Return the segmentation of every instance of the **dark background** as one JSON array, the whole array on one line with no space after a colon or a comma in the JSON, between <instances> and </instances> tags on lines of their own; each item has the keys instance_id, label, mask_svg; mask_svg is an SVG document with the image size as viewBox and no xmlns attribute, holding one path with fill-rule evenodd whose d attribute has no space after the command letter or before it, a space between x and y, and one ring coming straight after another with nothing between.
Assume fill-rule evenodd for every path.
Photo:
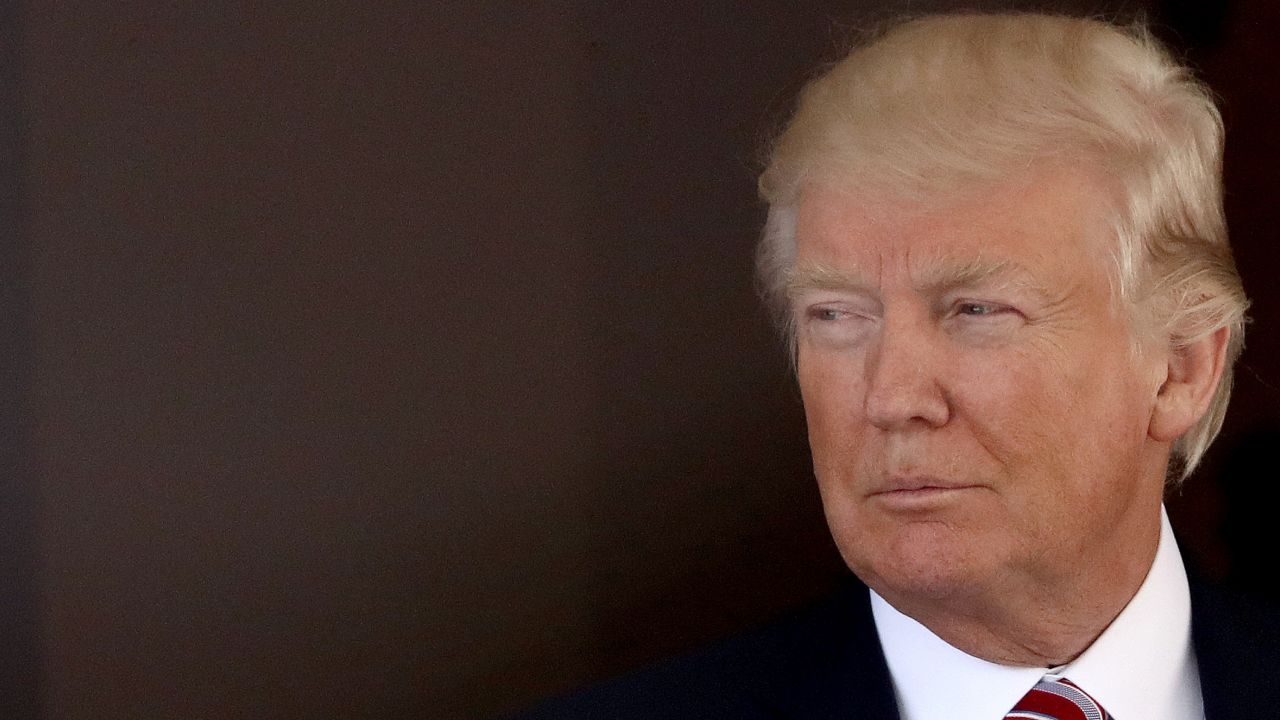
<instances>
[{"instance_id":1,"label":"dark background","mask_svg":"<svg viewBox=\"0 0 1280 720\"><path fill-rule=\"evenodd\" d=\"M483 718L743 628L829 589L842 573L811 482L799 399L751 284L751 253L764 211L753 197L758 147L785 115L803 78L867 19L954 3L750 1L621 3L566 0L542 2L29 3L0 5L0 220L8 230L0 250L0 479L0 594L6 614L0 648L0 715L51 718L379 717ZM1228 213L1255 320L1225 436L1170 508L1189 557L1209 575L1274 593L1274 484L1264 469L1280 422L1280 295L1276 291L1277 48L1280 12L1269 0L1011 4L1147 14L1221 94L1228 126Z\"/></svg>"}]
</instances>

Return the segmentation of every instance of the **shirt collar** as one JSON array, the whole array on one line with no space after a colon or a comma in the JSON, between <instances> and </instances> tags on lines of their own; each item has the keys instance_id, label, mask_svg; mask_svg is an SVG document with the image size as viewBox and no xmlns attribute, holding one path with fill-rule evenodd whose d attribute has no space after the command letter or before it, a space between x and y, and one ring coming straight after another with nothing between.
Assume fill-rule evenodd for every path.
<instances>
[{"instance_id":1,"label":"shirt collar","mask_svg":"<svg viewBox=\"0 0 1280 720\"><path fill-rule=\"evenodd\" d=\"M1081 656L1066 666L1048 671L1044 668L1003 666L973 657L947 644L918 622L898 611L871 590L872 613L893 681L902 720L990 720L1002 717L1046 673L1072 680L1120 720L1154 717L1170 720L1203 720L1202 703L1190 632L1190 600L1186 574L1167 516L1161 507L1161 532L1156 555L1147 577L1123 611Z\"/></svg>"}]
</instances>

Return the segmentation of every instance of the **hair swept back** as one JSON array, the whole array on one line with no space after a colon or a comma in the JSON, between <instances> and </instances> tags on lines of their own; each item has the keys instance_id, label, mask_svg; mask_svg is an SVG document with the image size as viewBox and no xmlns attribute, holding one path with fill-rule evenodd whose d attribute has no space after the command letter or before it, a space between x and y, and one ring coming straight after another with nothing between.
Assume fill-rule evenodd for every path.
<instances>
[{"instance_id":1,"label":"hair swept back","mask_svg":"<svg viewBox=\"0 0 1280 720\"><path fill-rule=\"evenodd\" d=\"M784 290L794 257L795 210L802 185L816 178L840 183L852 192L917 201L995 180L1039 161L1091 162L1115 180L1113 277L1121 307L1140 308L1134 321L1176 346L1191 343L1225 327L1230 329L1227 365L1206 414L1174 444L1171 477L1181 482L1195 467L1222 426L1232 384L1231 366L1242 349L1247 300L1230 251L1222 207L1222 122L1210 91L1141 25L1119 26L1098 20L1051 15L962 13L910 19L885 26L804 87L791 119L772 144L758 190L770 209L756 257L760 287L794 353L794 329Z\"/></svg>"}]
</instances>

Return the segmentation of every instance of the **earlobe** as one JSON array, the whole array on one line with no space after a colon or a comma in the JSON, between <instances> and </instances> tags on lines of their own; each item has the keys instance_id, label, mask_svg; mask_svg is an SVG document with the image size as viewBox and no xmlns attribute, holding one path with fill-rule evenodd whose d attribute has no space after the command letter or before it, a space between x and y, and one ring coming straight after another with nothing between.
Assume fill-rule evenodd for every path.
<instances>
[{"instance_id":1,"label":"earlobe","mask_svg":"<svg viewBox=\"0 0 1280 720\"><path fill-rule=\"evenodd\" d=\"M1157 392L1149 429L1150 437L1159 441L1172 443L1176 440L1201 418L1208 408L1224 369L1226 352L1229 338L1229 328L1223 327L1206 336L1184 346L1170 349L1166 379Z\"/></svg>"}]
</instances>

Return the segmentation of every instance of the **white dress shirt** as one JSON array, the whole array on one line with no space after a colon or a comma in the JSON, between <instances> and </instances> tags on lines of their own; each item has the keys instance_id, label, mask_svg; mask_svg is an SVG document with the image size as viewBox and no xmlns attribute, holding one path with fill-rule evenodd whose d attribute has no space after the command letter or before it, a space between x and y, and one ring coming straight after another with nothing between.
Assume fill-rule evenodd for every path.
<instances>
[{"instance_id":1,"label":"white dress shirt","mask_svg":"<svg viewBox=\"0 0 1280 720\"><path fill-rule=\"evenodd\" d=\"M1187 578L1168 519L1162 507L1160 538L1156 556L1145 580L1124 610L1081 656L1061 668L1003 666L973 657L947 644L922 625L893 608L872 590L871 595L873 616L891 674L902 720L999 720L1045 675L1068 678L1090 695L1117 720L1204 720L1198 672L1191 642L1190 598Z\"/></svg>"}]
</instances>

